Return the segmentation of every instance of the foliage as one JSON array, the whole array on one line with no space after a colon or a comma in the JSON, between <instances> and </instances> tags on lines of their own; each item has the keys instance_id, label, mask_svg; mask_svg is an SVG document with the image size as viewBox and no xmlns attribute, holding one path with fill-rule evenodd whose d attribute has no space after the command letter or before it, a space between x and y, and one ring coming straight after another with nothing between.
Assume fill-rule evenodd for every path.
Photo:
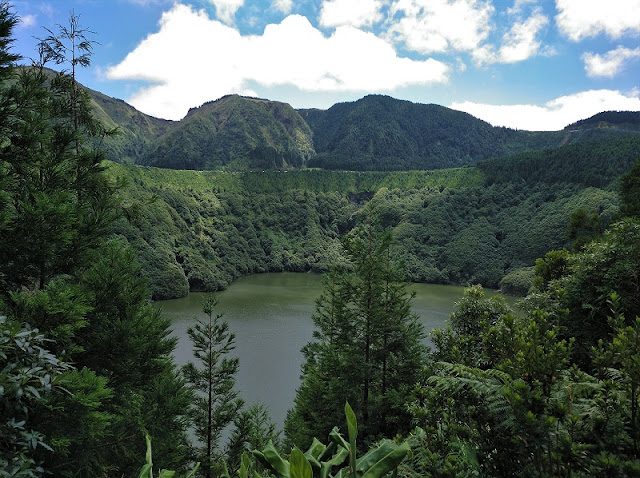
<instances>
[{"instance_id":1,"label":"foliage","mask_svg":"<svg viewBox=\"0 0 640 478\"><path fill-rule=\"evenodd\" d=\"M23 340L34 340L33 346L24 345L35 366L31 370L11 347L12 339L2 345L10 359L6 369L9 378L16 371L11 367L26 367L25 384L32 386L24 398L15 415L13 431L17 433L22 425L34 440L16 452L32 471L35 465L56 476L95 476L129 474L137 468L138 438L144 428L157 435L163 463L174 464L184 460L186 448L186 421L183 416L189 399L183 384L175 373L171 355L175 341L169 338L168 324L148 302L149 292L131 249L109 236L114 221L123 209L116 194L117 183L103 173L103 151L92 147L109 133L92 115L88 94L75 82L75 67L89 64L92 44L82 36L88 31L79 25L77 16L71 14L70 24L41 42L41 60L30 68L22 68L11 75L3 69L0 96L3 114L0 118L0 166L2 186L0 230L0 313ZM72 74L50 72L43 63L52 59L70 65ZM74 364L75 368L61 373L45 372L57 359ZM42 386L50 389L53 382L65 392L46 394L29 380L43 378ZM9 439L8 449L22 445ZM157 400L164 395L172 398L161 403ZM29 331L38 328L37 338Z\"/></svg>"},{"instance_id":2,"label":"foliage","mask_svg":"<svg viewBox=\"0 0 640 478\"><path fill-rule=\"evenodd\" d=\"M568 179L562 164L584 154L584 147L571 145L536 155L539 161L530 163L527 156L511 158L506 164L515 171L499 181L490 179L501 172L503 160L488 161L480 166L452 170L397 172L279 171L232 173L218 172L173 171L127 167L111 164L108 171L114 180L129 184L121 194L130 211L136 211L131 222L120 220L116 229L135 247L156 299L178 297L190 290L212 291L225 288L234 279L245 274L269 271L328 271L333 263L344 262L339 240L355 226L354 216L367 207L376 207L383 225L394 229L397 255L404 262L407 280L422 282L469 284L480 283L487 287L497 287L504 276L514 270L531 266L549 250L569 248L571 240L565 235L572 213L580 209L599 216L599 224L608 224L617 213L617 196L611 189L624 169L638 156L626 138L590 150L578 170L606 168L596 173L603 188L589 187L590 178L577 174ZM528 180L546 174L544 182ZM519 166L527 179L520 179Z\"/></svg>"},{"instance_id":3,"label":"foliage","mask_svg":"<svg viewBox=\"0 0 640 478\"><path fill-rule=\"evenodd\" d=\"M568 271L568 275L557 284L561 304L570 311L562 323L567 335L575 337L579 345L575 351L577 360L585 367L588 362L592 348L601 339L613 332L608 321L610 296L614 291L620 298L620 310L627 317L640 316L640 285L638 281L640 264L640 224L637 219L627 218L612 225L599 241L594 242L585 247L584 251L572 257Z\"/></svg>"},{"instance_id":4,"label":"foliage","mask_svg":"<svg viewBox=\"0 0 640 478\"><path fill-rule=\"evenodd\" d=\"M236 169L274 169L304 166L313 152L310 128L293 108L287 104L233 95L229 95L189 111L185 118L157 138L142 160L142 164L179 169L214 169L222 167Z\"/></svg>"},{"instance_id":5,"label":"foliage","mask_svg":"<svg viewBox=\"0 0 640 478\"><path fill-rule=\"evenodd\" d=\"M505 275L501 280L499 284L500 290L505 294L525 297L533 285L535 272L533 267L524 267L512 271Z\"/></svg>"},{"instance_id":6,"label":"foliage","mask_svg":"<svg viewBox=\"0 0 640 478\"><path fill-rule=\"evenodd\" d=\"M636 217L640 216L640 158L634 164L629 172L622 177L620 187L620 201L621 199L620 214L623 216L631 216Z\"/></svg>"},{"instance_id":7,"label":"foliage","mask_svg":"<svg viewBox=\"0 0 640 478\"><path fill-rule=\"evenodd\" d=\"M405 442L400 445L395 444L389 440L385 440L374 446L362 457L357 457L356 439L358 434L358 426L355 414L347 401L345 405L345 413L347 421L348 441L339 433L338 427L334 427L329 435L330 444L326 446L315 438L305 454L295 446L292 450L288 461L284 459L270 443L261 451L254 450L253 454L267 469L275 478L311 478L356 477L379 478L395 472L409 452L409 445ZM243 467L240 471L249 469L249 463L243 459ZM333 467L340 469L337 473L333 473Z\"/></svg>"},{"instance_id":8,"label":"foliage","mask_svg":"<svg viewBox=\"0 0 640 478\"><path fill-rule=\"evenodd\" d=\"M43 470L32 456L39 447L51 451L51 444L43 433L35 427L33 410L37 403L43 401L47 395L61 392L60 379L63 373L71 368L68 364L61 362L45 348L47 344L45 337L36 330L6 317L0 317L0 358L3 364L0 374L0 473L7 476L38 476Z\"/></svg>"},{"instance_id":9,"label":"foliage","mask_svg":"<svg viewBox=\"0 0 640 478\"><path fill-rule=\"evenodd\" d=\"M151 439L148 434L146 436L146 446L147 448L145 458L146 463L142 467L138 476L138 478L153 478L153 457ZM168 470L162 469L158 473L158 478L175 478L175 472ZM186 475L185 478L189 478L193 476L197 471L199 469L200 463L197 463L193 470Z\"/></svg>"},{"instance_id":10,"label":"foliage","mask_svg":"<svg viewBox=\"0 0 640 478\"><path fill-rule=\"evenodd\" d=\"M638 472L640 461L635 447L637 398L633 368L639 352L635 329L624 325L624 319L614 312L614 336L601 341L595 362L598 372L596 376L586 374L571 363L571 348L577 339L564 340L554 315L534 309L518 317L509 313L497 315L493 325L485 328L473 351L481 357L475 362L485 365L481 368L464 363L465 355L452 353L451 343L438 342L434 358L449 357L450 361L434 363L425 372L425 381L415 392L414 415L421 428L409 439L415 455L405 471L409 474L457 476L461 474L483 476L591 476L604 473L610 476L628 476Z\"/></svg>"},{"instance_id":11,"label":"foliage","mask_svg":"<svg viewBox=\"0 0 640 478\"><path fill-rule=\"evenodd\" d=\"M188 334L193 345L194 356L198 361L198 365L191 362L184 366L183 373L194 392L193 402L190 408L190 413L195 429L195 434L202 445L197 450L197 458L202 464L202 474L208 478L220 472L222 455L219 443L222 431L237 418L243 403L234 387L239 364L238 358L228 358L227 355L234 350L235 335L229 331L228 323L220 320L222 316L213 312L218 302L215 297L209 296L203 303L203 311L207 317L207 321L198 320L196 324L188 329Z\"/></svg>"},{"instance_id":12,"label":"foliage","mask_svg":"<svg viewBox=\"0 0 640 478\"><path fill-rule=\"evenodd\" d=\"M264 448L270 442L278 449L280 438L275 425L271 420L268 409L263 404L255 404L247 409L240 411L234 421L234 428L230 436L226 452L228 458L227 465L229 469L236 470L241 464L241 460L243 453Z\"/></svg>"},{"instance_id":13,"label":"foliage","mask_svg":"<svg viewBox=\"0 0 640 478\"><path fill-rule=\"evenodd\" d=\"M404 409L404 395L416 380L424 351L421 342L423 332L410 308L411 296L399 279L398 270L391 260L391 237L388 231L378 233L373 223L365 223L357 228L344 242L345 251L350 261L350 269L338 269L326 276L324 292L317 302L316 312L313 318L316 329L313 340L303 348L305 362L302 368L302 383L297 392L294 408L288 413L284 431L292 442L307 446L313 437L329 432L327 423L335 422L335 410L344 399L357 404L360 411L361 434L366 444L382 435L387 436L408 430L408 418Z\"/></svg>"}]
</instances>

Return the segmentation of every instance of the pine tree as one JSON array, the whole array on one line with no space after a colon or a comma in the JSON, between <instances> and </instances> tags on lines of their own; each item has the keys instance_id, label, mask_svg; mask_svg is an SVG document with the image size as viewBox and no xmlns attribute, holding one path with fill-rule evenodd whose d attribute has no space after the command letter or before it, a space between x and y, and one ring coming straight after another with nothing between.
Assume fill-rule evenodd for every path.
<instances>
[{"instance_id":1,"label":"pine tree","mask_svg":"<svg viewBox=\"0 0 640 478\"><path fill-rule=\"evenodd\" d=\"M305 362L302 371L302 383L297 392L294 407L288 414L284 429L288 438L300 446L308 446L313 436L323 436L329 433L331 424L340 422L341 404L348 400L359 413L358 421L361 425L361 435L366 442L380 437L408 431L409 419L404 409L406 393L416 382L425 351L422 341L424 334L415 314L411 313L410 306L412 295L408 293L406 285L399 281L399 272L391 258L392 237L388 231L378 232L372 222L359 227L344 242L345 254L350 260L350 269L335 270L325 277L324 291L318 302L313 319L317 329L314 333L314 340L304 347Z\"/></svg>"},{"instance_id":2,"label":"pine tree","mask_svg":"<svg viewBox=\"0 0 640 478\"><path fill-rule=\"evenodd\" d=\"M174 467L186 457L186 411L190 397L170 357L176 340L169 338L169 322L149 304L149 294L133 252L117 240L109 240L110 226L120 209L111 180L103 172L103 153L95 147L95 135L105 132L94 118L86 92L65 72L57 74L45 69L46 48L42 48L42 61L30 68L22 68L12 80L0 83L0 104L4 113L0 118L0 181L3 189L0 199L0 315L27 328L38 328L54 356L73 363L76 369L65 373L59 380L67 392L44 398L28 410L34 432L48 435L51 450L40 447L26 458L56 476L128 476L137 469L139 456L144 453L144 431L154 436L161 466ZM11 31L4 26L16 23L4 1L0 5L0 34ZM11 62L6 53L11 38L1 42L0 62ZM77 17L71 16L72 29L77 27ZM87 66L90 56L75 64Z\"/></svg>"},{"instance_id":3,"label":"pine tree","mask_svg":"<svg viewBox=\"0 0 640 478\"><path fill-rule=\"evenodd\" d=\"M194 356L198 360L198 364L190 362L183 368L184 375L195 392L195 397L190 413L195 428L195 432L202 445L197 448L197 460L202 464L200 472L208 478L217 475L220 471L222 454L220 444L221 432L236 418L243 403L234 387L239 364L239 359L226 357L235 349L235 335L229 331L228 323L219 319L223 316L214 312L219 300L213 296L209 296L203 303L203 313L207 315L207 320L198 320L195 326L188 329L188 334L193 345Z\"/></svg>"}]
</instances>

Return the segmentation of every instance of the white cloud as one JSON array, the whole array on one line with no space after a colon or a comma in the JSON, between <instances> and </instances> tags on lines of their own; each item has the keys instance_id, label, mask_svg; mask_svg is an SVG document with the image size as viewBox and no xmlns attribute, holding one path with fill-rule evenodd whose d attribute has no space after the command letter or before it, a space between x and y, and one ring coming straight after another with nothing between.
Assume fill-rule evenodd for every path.
<instances>
[{"instance_id":1,"label":"white cloud","mask_svg":"<svg viewBox=\"0 0 640 478\"><path fill-rule=\"evenodd\" d=\"M559 13L556 17L557 25L561 32L574 41L579 41L587 37L595 36L600 33L604 33L615 39L628 32L640 33L640 0L556 0L556 6Z\"/></svg>"},{"instance_id":2,"label":"white cloud","mask_svg":"<svg viewBox=\"0 0 640 478\"><path fill-rule=\"evenodd\" d=\"M455 51L474 51L487 39L491 30L491 17L494 11L492 4L488 1L472 0L396 0L391 4L390 13L395 19L389 31L391 38L403 44L411 50L425 54Z\"/></svg>"},{"instance_id":3,"label":"white cloud","mask_svg":"<svg viewBox=\"0 0 640 478\"><path fill-rule=\"evenodd\" d=\"M32 14L28 14L20 17L19 29L20 28L29 28L34 26L38 24L37 16Z\"/></svg>"},{"instance_id":4,"label":"white cloud","mask_svg":"<svg viewBox=\"0 0 640 478\"><path fill-rule=\"evenodd\" d=\"M447 82L450 71L448 66L432 59L417 61L398 57L392 46L374 35L349 26L339 26L329 38L312 26L306 18L298 15L291 15L278 24L267 25L262 35L242 36L237 30L209 18L204 11L196 11L189 7L178 4L162 16L159 32L149 36L119 64L109 69L106 75L111 79L135 79L155 83L141 90L127 101L145 113L165 118L178 119L184 116L189 108L230 93L247 94L250 83L266 86L292 85L303 91L320 92L389 92L404 86Z\"/></svg>"},{"instance_id":5,"label":"white cloud","mask_svg":"<svg viewBox=\"0 0 640 478\"><path fill-rule=\"evenodd\" d=\"M548 22L548 18L539 12L537 12L522 23L517 23L512 26L511 30L504 35L503 39L503 43L498 53L498 61L502 63L513 63L525 60L537 54L541 44L536 38L537 34Z\"/></svg>"},{"instance_id":6,"label":"white cloud","mask_svg":"<svg viewBox=\"0 0 640 478\"><path fill-rule=\"evenodd\" d=\"M216 14L218 18L223 22L227 24L233 24L235 14L239 8L243 6L245 0L209 0L216 8Z\"/></svg>"},{"instance_id":7,"label":"white cloud","mask_svg":"<svg viewBox=\"0 0 640 478\"><path fill-rule=\"evenodd\" d=\"M507 9L507 13L511 15L519 15L523 10L525 5L533 3L534 4L536 4L538 0L515 0L514 3L513 7Z\"/></svg>"},{"instance_id":8,"label":"white cloud","mask_svg":"<svg viewBox=\"0 0 640 478\"><path fill-rule=\"evenodd\" d=\"M508 64L526 60L538 54L542 54L546 52L545 48L541 48L541 43L537 38L538 33L542 28L548 24L548 18L542 14L540 9L536 9L532 15L524 21L514 23L509 30L502 36L502 44L498 50L491 44L485 44L477 47L471 53L475 63L479 65L498 63Z\"/></svg>"},{"instance_id":9,"label":"white cloud","mask_svg":"<svg viewBox=\"0 0 640 478\"><path fill-rule=\"evenodd\" d=\"M548 102L541 106L529 104L513 105L492 105L469 102L455 102L451 104L451 108L466 112L486 121L495 126L503 126L532 131L559 130L572 123L592 116L602 111L621 110L640 111L640 91L634 91L627 95L615 90L591 90L557 98Z\"/></svg>"},{"instance_id":10,"label":"white cloud","mask_svg":"<svg viewBox=\"0 0 640 478\"><path fill-rule=\"evenodd\" d=\"M273 0L273 4L274 8L285 14L289 14L291 12L293 5L293 0Z\"/></svg>"},{"instance_id":11,"label":"white cloud","mask_svg":"<svg viewBox=\"0 0 640 478\"><path fill-rule=\"evenodd\" d=\"M634 58L640 58L640 47L632 50L619 45L615 50L611 50L604 55L596 54L588 52L583 55L583 59L585 63L585 69L589 77L607 77L612 78L617 75L622 68L624 63L628 60Z\"/></svg>"},{"instance_id":12,"label":"white cloud","mask_svg":"<svg viewBox=\"0 0 640 478\"><path fill-rule=\"evenodd\" d=\"M320 25L326 27L334 27L344 25L351 25L357 27L366 26L370 26L382 20L381 9L383 5L382 0L323 0L319 21Z\"/></svg>"}]
</instances>

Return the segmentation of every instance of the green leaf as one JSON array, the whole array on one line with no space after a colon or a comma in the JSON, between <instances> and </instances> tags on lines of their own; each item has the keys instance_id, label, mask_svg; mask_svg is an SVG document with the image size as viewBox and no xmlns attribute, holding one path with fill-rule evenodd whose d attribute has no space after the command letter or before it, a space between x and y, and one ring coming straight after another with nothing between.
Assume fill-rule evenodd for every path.
<instances>
[{"instance_id":1,"label":"green leaf","mask_svg":"<svg viewBox=\"0 0 640 478\"><path fill-rule=\"evenodd\" d=\"M349 442L350 446L349 449L350 469L351 475L355 478L356 474L356 447L357 427L357 423L355 415L353 411L348 402L345 402L345 411L347 422L349 438Z\"/></svg>"},{"instance_id":2,"label":"green leaf","mask_svg":"<svg viewBox=\"0 0 640 478\"><path fill-rule=\"evenodd\" d=\"M151 440L150 436L147 434L145 435L146 445L146 451L145 462L150 465L152 465L152 451Z\"/></svg>"},{"instance_id":3,"label":"green leaf","mask_svg":"<svg viewBox=\"0 0 640 478\"><path fill-rule=\"evenodd\" d=\"M345 448L341 446L339 446L336 452L330 460L322 462L320 470L320 478L328 478L331 471L332 467L341 465L349 455L349 451Z\"/></svg>"},{"instance_id":4,"label":"green leaf","mask_svg":"<svg viewBox=\"0 0 640 478\"><path fill-rule=\"evenodd\" d=\"M409 443L405 442L383 457L360 476L363 478L379 478L384 476L398 467L410 451Z\"/></svg>"},{"instance_id":5,"label":"green leaf","mask_svg":"<svg viewBox=\"0 0 640 478\"><path fill-rule=\"evenodd\" d=\"M330 433L329 436L333 443L344 448L348 450L349 448L349 444L347 443L339 432L337 427L334 427Z\"/></svg>"},{"instance_id":6,"label":"green leaf","mask_svg":"<svg viewBox=\"0 0 640 478\"><path fill-rule=\"evenodd\" d=\"M307 459L304 455L298 448L294 447L289 458L290 464L290 478L312 478L313 476L311 465Z\"/></svg>"},{"instance_id":7,"label":"green leaf","mask_svg":"<svg viewBox=\"0 0 640 478\"><path fill-rule=\"evenodd\" d=\"M289 463L281 457L273 445L273 444L270 440L262 451L263 452L254 453L254 455L262 459L266 465L272 468L278 478L289 478Z\"/></svg>"},{"instance_id":8,"label":"green leaf","mask_svg":"<svg viewBox=\"0 0 640 478\"><path fill-rule=\"evenodd\" d=\"M160 471L159 478L174 478L175 474L175 471L164 470L164 469Z\"/></svg>"},{"instance_id":9,"label":"green leaf","mask_svg":"<svg viewBox=\"0 0 640 478\"><path fill-rule=\"evenodd\" d=\"M195 475L200 466L200 462L197 462L194 468L185 478L190 478Z\"/></svg>"},{"instance_id":10,"label":"green leaf","mask_svg":"<svg viewBox=\"0 0 640 478\"><path fill-rule=\"evenodd\" d=\"M145 464L141 469L140 474L139 472L138 478L149 478L152 471L152 465L150 464Z\"/></svg>"},{"instance_id":11,"label":"green leaf","mask_svg":"<svg viewBox=\"0 0 640 478\"><path fill-rule=\"evenodd\" d=\"M387 455L397 448L397 445L392 442L388 440L385 440L376 448L370 450L363 456L357 460L356 468L358 472L364 472Z\"/></svg>"}]
</instances>

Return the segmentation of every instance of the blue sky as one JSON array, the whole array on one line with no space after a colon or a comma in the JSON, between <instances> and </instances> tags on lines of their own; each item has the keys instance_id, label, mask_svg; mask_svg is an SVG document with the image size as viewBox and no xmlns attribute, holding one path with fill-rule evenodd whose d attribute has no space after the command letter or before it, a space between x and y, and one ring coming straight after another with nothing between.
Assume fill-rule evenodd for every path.
<instances>
[{"instance_id":1,"label":"blue sky","mask_svg":"<svg viewBox=\"0 0 640 478\"><path fill-rule=\"evenodd\" d=\"M80 16L81 25L95 31L96 46L91 66L80 73L80 81L91 88L126 101L147 114L178 121L190 108L232 92L286 102L297 108L327 108L336 102L356 100L367 94L378 93L422 103L434 103L466 111L493 124L531 130L554 130L604 110L640 110L640 0L174 0L15 0L10 2L22 22L16 31L15 51L26 57L34 57L36 38L46 36L45 26L56 31L56 24L67 24L70 11Z\"/></svg>"}]
</instances>

